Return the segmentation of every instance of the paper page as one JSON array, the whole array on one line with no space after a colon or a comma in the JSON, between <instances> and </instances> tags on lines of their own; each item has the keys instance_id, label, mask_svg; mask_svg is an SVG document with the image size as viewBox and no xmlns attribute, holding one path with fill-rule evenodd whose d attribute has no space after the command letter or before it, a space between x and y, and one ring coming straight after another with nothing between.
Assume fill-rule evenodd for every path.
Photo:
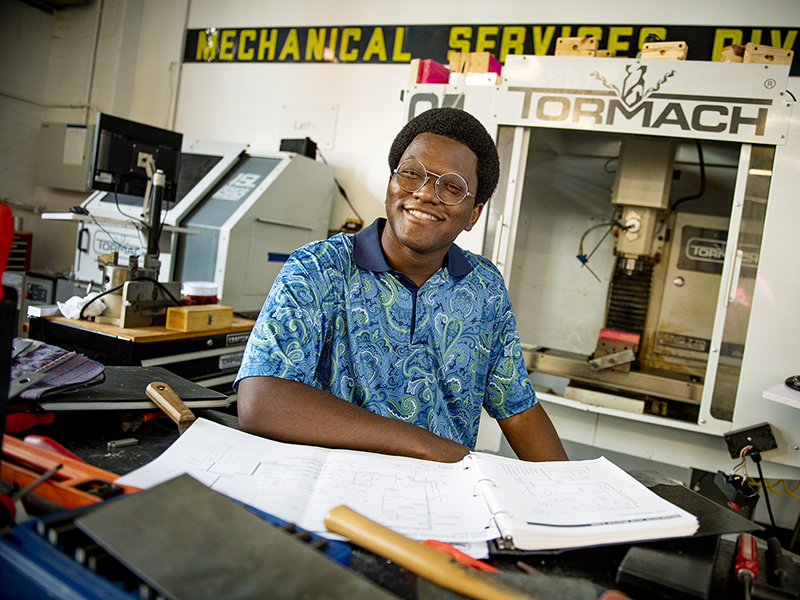
<instances>
[{"instance_id":1,"label":"paper page","mask_svg":"<svg viewBox=\"0 0 800 600\"><path fill-rule=\"evenodd\" d=\"M395 531L417 540L434 539L450 542L472 542L493 539L498 536L483 498L473 496L473 479L461 463L449 464L349 450L330 450L312 446L285 444L245 433L199 418L176 442L154 461L120 478L117 483L146 488L186 473L219 492L312 532L327 534L324 525L324 516L331 508L343 504Z\"/></svg>"},{"instance_id":2,"label":"paper page","mask_svg":"<svg viewBox=\"0 0 800 600\"><path fill-rule=\"evenodd\" d=\"M476 467L484 494L488 496L493 512L504 511L515 519L532 524L563 526L586 526L636 522L648 519L664 519L693 516L655 494L605 458L583 461L531 463L473 452L470 456Z\"/></svg>"},{"instance_id":3,"label":"paper page","mask_svg":"<svg viewBox=\"0 0 800 600\"><path fill-rule=\"evenodd\" d=\"M262 439L203 419L199 419L155 460L120 478L118 482L146 489L186 473L216 491L283 519L299 525L313 490L316 477L330 450L319 447L281 444Z\"/></svg>"},{"instance_id":4,"label":"paper page","mask_svg":"<svg viewBox=\"0 0 800 600\"><path fill-rule=\"evenodd\" d=\"M460 463L443 463L363 452L332 450L317 480L315 491L303 520L315 530L324 530L323 516L331 507L343 504L399 533L418 540L431 538L451 542L485 541L497 537L497 531L492 525L488 509L483 499L473 495L473 479Z\"/></svg>"}]
</instances>

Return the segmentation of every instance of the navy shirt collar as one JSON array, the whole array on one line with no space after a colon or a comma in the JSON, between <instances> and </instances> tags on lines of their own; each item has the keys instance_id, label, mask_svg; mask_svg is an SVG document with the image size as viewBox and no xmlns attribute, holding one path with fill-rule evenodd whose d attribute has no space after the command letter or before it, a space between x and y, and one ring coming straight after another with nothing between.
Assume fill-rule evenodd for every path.
<instances>
[{"instance_id":1,"label":"navy shirt collar","mask_svg":"<svg viewBox=\"0 0 800 600\"><path fill-rule=\"evenodd\" d=\"M385 258L380 241L383 229L386 223L386 218L378 218L369 226L354 234L353 245L353 258L356 266L375 272L385 272L394 271ZM462 250L454 242L449 249L444 261L444 265L451 276L458 277L468 274L472 268Z\"/></svg>"}]
</instances>

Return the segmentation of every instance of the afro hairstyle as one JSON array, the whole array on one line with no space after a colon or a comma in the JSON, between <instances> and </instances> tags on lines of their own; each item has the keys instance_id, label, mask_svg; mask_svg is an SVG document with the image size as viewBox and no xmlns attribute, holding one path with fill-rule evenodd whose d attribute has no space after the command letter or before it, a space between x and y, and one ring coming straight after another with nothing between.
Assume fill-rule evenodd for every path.
<instances>
[{"instance_id":1,"label":"afro hairstyle","mask_svg":"<svg viewBox=\"0 0 800 600\"><path fill-rule=\"evenodd\" d=\"M467 112L456 108L436 108L425 111L407 123L396 136L390 148L388 159L390 170L395 170L403 154L414 139L420 134L431 133L450 138L467 146L477 156L477 169L478 185L475 204L487 203L494 192L499 178L499 157L494 141L485 128L474 116Z\"/></svg>"}]
</instances>

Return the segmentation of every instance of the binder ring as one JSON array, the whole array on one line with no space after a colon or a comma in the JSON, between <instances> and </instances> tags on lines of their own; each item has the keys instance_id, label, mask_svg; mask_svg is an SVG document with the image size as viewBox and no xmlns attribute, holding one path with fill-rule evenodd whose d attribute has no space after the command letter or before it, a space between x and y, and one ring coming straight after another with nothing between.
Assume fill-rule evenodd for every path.
<instances>
[{"instance_id":1,"label":"binder ring","mask_svg":"<svg viewBox=\"0 0 800 600\"><path fill-rule=\"evenodd\" d=\"M478 485L482 483L483 482L488 482L490 483L492 487L497 487L496 486L492 480L487 478L484 478L480 479L474 484L473 489L473 496L477 496L478 494L477 489Z\"/></svg>"},{"instance_id":2,"label":"binder ring","mask_svg":"<svg viewBox=\"0 0 800 600\"><path fill-rule=\"evenodd\" d=\"M511 516L507 511L499 511L491 513L490 519L495 522L494 523L498 530L501 534L501 538L506 544L506 548L513 548L513 537L511 534L503 535L502 532L503 530L498 522L497 516L504 514Z\"/></svg>"}]
</instances>

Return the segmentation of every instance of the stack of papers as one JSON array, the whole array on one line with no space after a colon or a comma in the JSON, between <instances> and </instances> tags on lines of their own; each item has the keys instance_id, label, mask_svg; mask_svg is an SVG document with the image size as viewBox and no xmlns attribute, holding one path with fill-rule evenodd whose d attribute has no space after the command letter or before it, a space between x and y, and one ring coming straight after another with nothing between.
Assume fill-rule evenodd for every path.
<instances>
[{"instance_id":1,"label":"stack of papers","mask_svg":"<svg viewBox=\"0 0 800 600\"><path fill-rule=\"evenodd\" d=\"M550 550L688 536L695 533L699 525L696 517L663 499L604 458L585 461L534 463L474 452L457 463L442 463L365 452L281 443L235 430L200 418L156 460L120 478L118 483L147 489L185 473L221 493L315 533L326 534L323 515L341 503L385 526L415 540L435 539L452 543L476 543L501 538L520 550Z\"/></svg>"}]
</instances>

